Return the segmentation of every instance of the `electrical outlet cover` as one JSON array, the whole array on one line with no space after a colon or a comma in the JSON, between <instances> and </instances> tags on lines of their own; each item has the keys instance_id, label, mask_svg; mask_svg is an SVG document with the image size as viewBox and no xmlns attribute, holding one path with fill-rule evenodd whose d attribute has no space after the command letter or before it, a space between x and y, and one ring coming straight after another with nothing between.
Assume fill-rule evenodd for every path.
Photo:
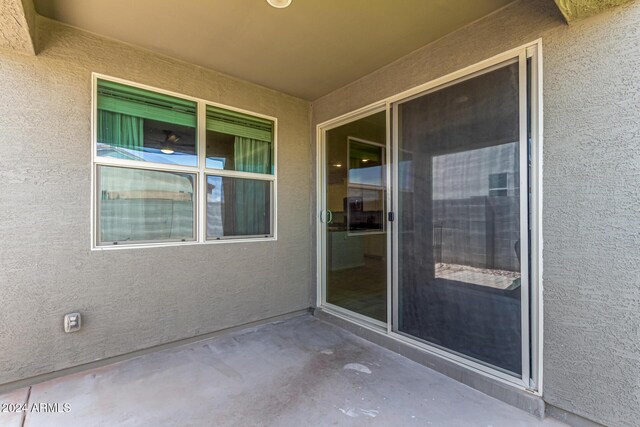
<instances>
[{"instance_id":1,"label":"electrical outlet cover","mask_svg":"<svg viewBox=\"0 0 640 427\"><path fill-rule=\"evenodd\" d=\"M64 316L64 329L66 333L77 332L81 327L81 317L80 313L76 312L77 313L69 313Z\"/></svg>"}]
</instances>

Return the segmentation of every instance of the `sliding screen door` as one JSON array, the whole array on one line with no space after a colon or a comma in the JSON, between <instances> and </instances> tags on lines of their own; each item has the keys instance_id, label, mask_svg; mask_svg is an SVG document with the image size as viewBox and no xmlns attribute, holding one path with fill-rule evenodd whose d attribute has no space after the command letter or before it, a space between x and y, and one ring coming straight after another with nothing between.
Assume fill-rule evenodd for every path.
<instances>
[{"instance_id":1,"label":"sliding screen door","mask_svg":"<svg viewBox=\"0 0 640 427\"><path fill-rule=\"evenodd\" d=\"M397 127L397 269L397 289L395 331L519 378L528 367L528 355L523 359L523 344L528 338L527 322L523 322L523 313L528 317L528 298L527 187L526 90L526 79L522 78L524 56L472 76L394 104Z\"/></svg>"}]
</instances>

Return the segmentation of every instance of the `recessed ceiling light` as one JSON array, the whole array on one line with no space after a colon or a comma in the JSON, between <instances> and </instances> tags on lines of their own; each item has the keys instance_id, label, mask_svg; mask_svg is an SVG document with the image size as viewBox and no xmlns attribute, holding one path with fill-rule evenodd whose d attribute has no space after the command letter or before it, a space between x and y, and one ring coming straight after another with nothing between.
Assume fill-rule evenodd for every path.
<instances>
[{"instance_id":1,"label":"recessed ceiling light","mask_svg":"<svg viewBox=\"0 0 640 427\"><path fill-rule=\"evenodd\" d=\"M268 3L272 6L276 8L285 8L289 6L291 4L292 0L267 0Z\"/></svg>"},{"instance_id":2,"label":"recessed ceiling light","mask_svg":"<svg viewBox=\"0 0 640 427\"><path fill-rule=\"evenodd\" d=\"M342 164L340 163L334 163L332 166L340 168L341 166L342 168Z\"/></svg>"},{"instance_id":3,"label":"recessed ceiling light","mask_svg":"<svg viewBox=\"0 0 640 427\"><path fill-rule=\"evenodd\" d=\"M362 158L362 163L366 163L370 161L369 160L368 158L364 158L363 160Z\"/></svg>"},{"instance_id":4,"label":"recessed ceiling light","mask_svg":"<svg viewBox=\"0 0 640 427\"><path fill-rule=\"evenodd\" d=\"M165 154L174 154L174 150L167 148L162 148L160 151Z\"/></svg>"}]
</instances>

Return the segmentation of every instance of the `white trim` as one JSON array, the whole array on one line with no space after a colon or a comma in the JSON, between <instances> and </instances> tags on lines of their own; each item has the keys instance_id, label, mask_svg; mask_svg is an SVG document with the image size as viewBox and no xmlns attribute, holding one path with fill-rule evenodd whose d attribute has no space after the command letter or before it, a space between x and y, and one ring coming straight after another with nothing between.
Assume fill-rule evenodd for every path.
<instances>
[{"instance_id":1,"label":"white trim","mask_svg":"<svg viewBox=\"0 0 640 427\"><path fill-rule=\"evenodd\" d=\"M398 306L399 296L398 288L399 278L398 268L399 262L398 256L399 238L398 230L399 194L399 185L397 177L399 176L399 148L397 142L400 136L399 126L397 124L399 120L398 108L394 108L392 102L388 101L391 114L390 120L392 128L390 135L390 144L392 152L392 172L391 176L392 184L391 198L392 202L392 209L395 217L391 227L392 231L391 248L392 255L391 266L392 269L391 274L392 281L388 286L391 290L391 297L392 305L390 309L391 313L388 331L389 335L393 334L394 326L398 324L399 320L398 314L399 310Z\"/></svg>"},{"instance_id":2,"label":"white trim","mask_svg":"<svg viewBox=\"0 0 640 427\"><path fill-rule=\"evenodd\" d=\"M95 174L96 168L95 164L97 140L96 134L97 92L97 79L95 74L92 74L91 81L91 115L90 122L91 133L90 166L91 164L90 183L91 186L90 193L90 247L93 251L97 246L97 196L96 187L97 183Z\"/></svg>"},{"instance_id":3,"label":"white trim","mask_svg":"<svg viewBox=\"0 0 640 427\"><path fill-rule=\"evenodd\" d=\"M394 217L394 221L389 222L389 211L395 215L396 211L393 207L392 195L394 182L393 178L392 167L397 163L394 159L392 152L392 143L391 134L392 130L391 111L391 103L385 102L385 146L387 162L386 173L386 209L385 216L387 237L386 241L387 245L387 299L386 306L387 310L386 319L386 330L387 334L392 333L392 306L393 302L392 298L393 262L393 249L394 226L397 222L397 218Z\"/></svg>"},{"instance_id":4,"label":"white trim","mask_svg":"<svg viewBox=\"0 0 640 427\"><path fill-rule=\"evenodd\" d=\"M542 142L543 138L542 103L542 40L538 39L436 79L316 125L317 205L321 218L325 207L324 168L325 132L333 128L373 113L384 105L387 113L388 155L388 172L387 191L391 201L390 206L395 215L395 221L386 229L389 233L387 252L389 261L387 307L387 331L382 331L350 316L339 316L362 326L443 358L480 374L541 397L543 388L543 358L542 239ZM533 229L531 243L531 278L525 277L520 281L531 283L531 345L529 351L535 366L529 373L529 362L524 368L524 353L522 378L518 378L496 369L401 335L391 330L397 323L397 285L398 281L397 254L398 237L397 233L398 185L396 177L398 173L398 127L398 111L392 105L435 88L441 89L443 85L453 84L474 74L516 58L522 71L522 58L533 57L534 75L531 80L535 82L531 103L532 113L532 200L530 208L532 212L531 225ZM317 221L317 307L327 306L325 300L325 235L322 221ZM523 316L523 342L529 330L529 314ZM529 193L527 187L521 184L521 192ZM534 385L530 384L529 376L534 376ZM526 111L524 135L526 141ZM530 222L525 211L525 223Z\"/></svg>"},{"instance_id":5,"label":"white trim","mask_svg":"<svg viewBox=\"0 0 640 427\"><path fill-rule=\"evenodd\" d=\"M273 240L277 240L278 232L278 209L277 198L278 190L277 192L278 182L277 178L278 174L278 121L275 117L269 119L273 120L273 171L273 175L272 194L271 201L272 205L271 216L271 221L272 227L271 231ZM263 116L265 118L269 117Z\"/></svg>"},{"instance_id":6,"label":"white trim","mask_svg":"<svg viewBox=\"0 0 640 427\"><path fill-rule=\"evenodd\" d=\"M215 176L228 177L250 179L268 181L275 181L276 179L274 175L270 175L251 172L237 171L217 169L213 169L205 168L203 171L206 175L211 176Z\"/></svg>"},{"instance_id":7,"label":"white trim","mask_svg":"<svg viewBox=\"0 0 640 427\"><path fill-rule=\"evenodd\" d=\"M543 66L542 41L538 39L535 44L528 47L526 55L532 59L531 115L532 133L531 162L531 200L530 207L532 216L530 223L532 228L531 235L531 294L537 297L531 299L531 311L533 319L531 331L532 335L531 345L533 386L539 394L543 393L543 324L544 320L543 311L544 300L543 295L543 208L542 196L543 192Z\"/></svg>"},{"instance_id":8,"label":"white trim","mask_svg":"<svg viewBox=\"0 0 640 427\"><path fill-rule=\"evenodd\" d=\"M90 243L92 251L132 249L200 244L239 243L251 243L277 240L277 193L278 153L278 119L275 117L186 95L132 81L93 72L91 76L91 160ZM196 174L194 222L194 240L185 242L177 241L167 241L131 243L112 245L98 245L97 231L98 211L96 170L99 165L185 173ZM197 107L196 143L197 151L197 166L186 166L97 156L97 83L99 79L131 86L195 102ZM212 106L273 121L273 174L267 174L206 168L206 106ZM211 175L240 178L271 181L271 236L262 238L233 236L207 241L206 234L206 175Z\"/></svg>"},{"instance_id":9,"label":"white trim","mask_svg":"<svg viewBox=\"0 0 640 427\"><path fill-rule=\"evenodd\" d=\"M530 255L528 239L529 225L528 158L527 105L527 82L526 49L522 49L518 57L519 96L519 126L520 130L519 145L519 164L520 226L520 262L521 284L520 288L521 294L521 347L522 351L521 358L521 375L522 381L528 388L530 385L530 362L531 348L529 339L530 335L530 317L529 306L530 302L529 287L529 259Z\"/></svg>"},{"instance_id":10,"label":"white trim","mask_svg":"<svg viewBox=\"0 0 640 427\"><path fill-rule=\"evenodd\" d=\"M207 205L207 184L206 173L203 169L206 164L206 108L201 108L198 105L197 114L197 156L198 162L197 164L201 166L198 170L199 185L198 190L198 197L199 203L198 217L200 220L196 222L198 230L198 242L202 242L206 241L206 221L207 217L206 213Z\"/></svg>"},{"instance_id":11,"label":"white trim","mask_svg":"<svg viewBox=\"0 0 640 427\"><path fill-rule=\"evenodd\" d=\"M183 246L187 246L200 245L198 246L213 245L227 243L245 243L268 242L274 242L278 240L274 237L256 238L237 238L235 239L231 238L216 240L208 240L204 242L199 242L194 240L182 242L164 242L150 243L146 242L137 244L133 243L126 245L99 246L93 250L97 251L125 250L134 249L145 249L165 247Z\"/></svg>"},{"instance_id":12,"label":"white trim","mask_svg":"<svg viewBox=\"0 0 640 427\"><path fill-rule=\"evenodd\" d=\"M167 171L189 173L196 174L200 171L198 167L186 166L182 166L174 164L167 164L152 162L145 162L127 159L103 157L96 156L93 164L98 165L120 167L132 169L140 169L162 171Z\"/></svg>"},{"instance_id":13,"label":"white trim","mask_svg":"<svg viewBox=\"0 0 640 427\"><path fill-rule=\"evenodd\" d=\"M324 153L325 139L324 137L325 131L318 127L316 129L316 212L314 215L316 227L316 307L322 306L324 299L324 277L325 259L324 252L325 242L324 229L323 225L324 221L322 217L325 210L324 183L324 161L325 157Z\"/></svg>"}]
</instances>

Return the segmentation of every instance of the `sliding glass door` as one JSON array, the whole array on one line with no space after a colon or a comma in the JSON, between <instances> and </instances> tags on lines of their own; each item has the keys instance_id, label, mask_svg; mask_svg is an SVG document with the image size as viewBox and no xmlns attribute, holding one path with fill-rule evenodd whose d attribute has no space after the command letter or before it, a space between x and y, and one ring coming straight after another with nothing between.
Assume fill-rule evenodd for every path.
<instances>
[{"instance_id":1,"label":"sliding glass door","mask_svg":"<svg viewBox=\"0 0 640 427\"><path fill-rule=\"evenodd\" d=\"M324 160L324 208L321 218L323 222L325 294L325 303L373 321L387 322L387 237L386 214L387 207L386 114L384 110L330 129L325 133Z\"/></svg>"},{"instance_id":2,"label":"sliding glass door","mask_svg":"<svg viewBox=\"0 0 640 427\"><path fill-rule=\"evenodd\" d=\"M394 104L394 117L397 124L397 280L394 331L519 378L528 367L528 357L523 352L523 342L528 339L528 239L527 142L525 90L520 61L516 58L480 73Z\"/></svg>"},{"instance_id":3,"label":"sliding glass door","mask_svg":"<svg viewBox=\"0 0 640 427\"><path fill-rule=\"evenodd\" d=\"M320 305L395 338L528 389L535 389L541 377L539 369L540 317L540 179L539 111L538 45L530 45L474 66L472 71L462 72L376 103L367 113L360 112L319 125L320 157L320 222L319 233Z\"/></svg>"}]
</instances>

